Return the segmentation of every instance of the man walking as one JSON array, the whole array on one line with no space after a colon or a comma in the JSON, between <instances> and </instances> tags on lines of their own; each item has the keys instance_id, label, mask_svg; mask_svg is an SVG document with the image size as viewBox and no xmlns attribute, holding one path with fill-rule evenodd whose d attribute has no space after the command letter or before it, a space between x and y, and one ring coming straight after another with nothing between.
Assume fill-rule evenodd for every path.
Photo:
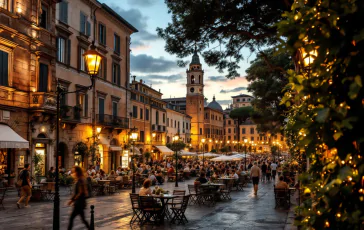
<instances>
[{"instance_id":1,"label":"man walking","mask_svg":"<svg viewBox=\"0 0 364 230\"><path fill-rule=\"evenodd\" d=\"M30 164L28 163L26 163L23 170L21 172L19 177L22 181L21 190L21 196L17 203L17 206L20 210L20 205L24 198L26 198L25 201L25 206L23 207L27 208L31 206L29 205L28 204L28 203L32 194L31 195L31 190L32 186L30 180L30 174L29 172L30 168Z\"/></svg>"},{"instance_id":2,"label":"man walking","mask_svg":"<svg viewBox=\"0 0 364 230\"><path fill-rule=\"evenodd\" d=\"M257 162L254 162L254 164L252 168L251 167L250 176L251 176L254 188L254 195L257 195L259 181L260 175L261 177L261 172L259 167L257 166Z\"/></svg>"}]
</instances>

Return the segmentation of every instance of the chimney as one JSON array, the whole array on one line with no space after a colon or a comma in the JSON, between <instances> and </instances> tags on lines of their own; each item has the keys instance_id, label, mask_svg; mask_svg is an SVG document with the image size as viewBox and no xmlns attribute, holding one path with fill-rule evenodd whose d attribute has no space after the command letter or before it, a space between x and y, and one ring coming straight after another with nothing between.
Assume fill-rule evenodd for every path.
<instances>
[{"instance_id":1,"label":"chimney","mask_svg":"<svg viewBox=\"0 0 364 230\"><path fill-rule=\"evenodd\" d=\"M135 81L136 77L135 75L133 76L131 77L133 77L133 81Z\"/></svg>"},{"instance_id":2,"label":"chimney","mask_svg":"<svg viewBox=\"0 0 364 230\"><path fill-rule=\"evenodd\" d=\"M143 81L144 80L140 79L140 83L143 83Z\"/></svg>"},{"instance_id":3,"label":"chimney","mask_svg":"<svg viewBox=\"0 0 364 230\"><path fill-rule=\"evenodd\" d=\"M161 92L159 88L159 94Z\"/></svg>"}]
</instances>

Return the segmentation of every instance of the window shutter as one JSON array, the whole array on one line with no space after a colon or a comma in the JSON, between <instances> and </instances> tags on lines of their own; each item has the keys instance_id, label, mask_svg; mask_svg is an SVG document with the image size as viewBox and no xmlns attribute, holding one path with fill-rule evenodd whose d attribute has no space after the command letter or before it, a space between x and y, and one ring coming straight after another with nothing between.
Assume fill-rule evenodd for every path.
<instances>
[{"instance_id":1,"label":"window shutter","mask_svg":"<svg viewBox=\"0 0 364 230\"><path fill-rule=\"evenodd\" d=\"M86 21L86 35L89 36L91 35L91 23L88 21Z\"/></svg>"},{"instance_id":2,"label":"window shutter","mask_svg":"<svg viewBox=\"0 0 364 230\"><path fill-rule=\"evenodd\" d=\"M60 61L60 51L59 42L59 38L58 36L56 40L57 54L57 60Z\"/></svg>"},{"instance_id":3,"label":"window shutter","mask_svg":"<svg viewBox=\"0 0 364 230\"><path fill-rule=\"evenodd\" d=\"M80 14L80 32L84 34L85 34L85 17L83 13L81 11Z\"/></svg>"},{"instance_id":4,"label":"window shutter","mask_svg":"<svg viewBox=\"0 0 364 230\"><path fill-rule=\"evenodd\" d=\"M65 62L69 65L70 65L71 57L71 41L69 38L67 41L67 51L66 49L67 57L67 62Z\"/></svg>"},{"instance_id":5,"label":"window shutter","mask_svg":"<svg viewBox=\"0 0 364 230\"><path fill-rule=\"evenodd\" d=\"M41 92L47 92L48 80L48 65L47 65L40 63L39 68L39 74L38 91Z\"/></svg>"},{"instance_id":6,"label":"window shutter","mask_svg":"<svg viewBox=\"0 0 364 230\"><path fill-rule=\"evenodd\" d=\"M104 74L104 77L103 77L106 81L107 77L107 60L105 58L102 60L103 62L104 69L103 67Z\"/></svg>"},{"instance_id":7,"label":"window shutter","mask_svg":"<svg viewBox=\"0 0 364 230\"><path fill-rule=\"evenodd\" d=\"M117 85L121 86L120 85L120 71L121 73L120 69L120 65L117 65L117 71L116 69L117 75Z\"/></svg>"},{"instance_id":8,"label":"window shutter","mask_svg":"<svg viewBox=\"0 0 364 230\"><path fill-rule=\"evenodd\" d=\"M86 92L85 97L85 102L84 100L85 106L85 114L87 118L88 116L88 95Z\"/></svg>"},{"instance_id":9,"label":"window shutter","mask_svg":"<svg viewBox=\"0 0 364 230\"><path fill-rule=\"evenodd\" d=\"M0 52L0 85L7 86L8 86L8 53L1 51Z\"/></svg>"}]
</instances>

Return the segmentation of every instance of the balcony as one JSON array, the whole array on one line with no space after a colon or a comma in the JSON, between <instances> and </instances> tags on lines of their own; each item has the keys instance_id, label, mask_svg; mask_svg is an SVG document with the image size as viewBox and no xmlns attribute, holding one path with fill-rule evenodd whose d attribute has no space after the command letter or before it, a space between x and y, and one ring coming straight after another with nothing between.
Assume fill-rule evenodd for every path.
<instances>
[{"instance_id":1,"label":"balcony","mask_svg":"<svg viewBox=\"0 0 364 230\"><path fill-rule=\"evenodd\" d=\"M53 110L56 111L57 102L56 100L56 96L57 95L48 93L42 92L33 92L31 93L30 108L35 109L49 110Z\"/></svg>"},{"instance_id":2,"label":"balcony","mask_svg":"<svg viewBox=\"0 0 364 230\"><path fill-rule=\"evenodd\" d=\"M81 108L78 106L72 106L62 105L60 109L60 113L62 122L69 123L80 123L81 121Z\"/></svg>"},{"instance_id":3,"label":"balcony","mask_svg":"<svg viewBox=\"0 0 364 230\"><path fill-rule=\"evenodd\" d=\"M166 130L166 126L159 125L153 124L152 127L152 131L163 132L167 131Z\"/></svg>"},{"instance_id":4,"label":"balcony","mask_svg":"<svg viewBox=\"0 0 364 230\"><path fill-rule=\"evenodd\" d=\"M111 115L103 114L97 114L96 116L96 120L98 124L103 126L115 128L113 129L128 129L129 127L129 119L124 117L120 117Z\"/></svg>"}]
</instances>

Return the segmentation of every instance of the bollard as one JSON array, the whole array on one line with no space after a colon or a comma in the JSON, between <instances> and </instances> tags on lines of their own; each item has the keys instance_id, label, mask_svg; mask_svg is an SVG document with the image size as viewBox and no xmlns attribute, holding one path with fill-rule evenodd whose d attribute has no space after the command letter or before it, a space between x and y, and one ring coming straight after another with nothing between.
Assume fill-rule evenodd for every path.
<instances>
[{"instance_id":1,"label":"bollard","mask_svg":"<svg viewBox=\"0 0 364 230\"><path fill-rule=\"evenodd\" d=\"M90 226L90 230L94 230L95 229L94 224L94 205L89 206L91 207L91 219Z\"/></svg>"}]
</instances>

